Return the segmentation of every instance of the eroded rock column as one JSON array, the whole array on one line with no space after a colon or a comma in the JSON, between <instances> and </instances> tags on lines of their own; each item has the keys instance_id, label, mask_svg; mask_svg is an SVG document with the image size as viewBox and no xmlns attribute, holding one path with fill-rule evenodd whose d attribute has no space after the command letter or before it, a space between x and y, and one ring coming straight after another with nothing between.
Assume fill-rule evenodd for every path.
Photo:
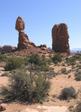
<instances>
[{"instance_id":1,"label":"eroded rock column","mask_svg":"<svg viewBox=\"0 0 81 112\"><path fill-rule=\"evenodd\" d=\"M61 24L54 25L52 29L52 50L54 50L56 52L62 52L60 53L65 52L69 53L69 36L67 26L65 23L61 23Z\"/></svg>"}]
</instances>

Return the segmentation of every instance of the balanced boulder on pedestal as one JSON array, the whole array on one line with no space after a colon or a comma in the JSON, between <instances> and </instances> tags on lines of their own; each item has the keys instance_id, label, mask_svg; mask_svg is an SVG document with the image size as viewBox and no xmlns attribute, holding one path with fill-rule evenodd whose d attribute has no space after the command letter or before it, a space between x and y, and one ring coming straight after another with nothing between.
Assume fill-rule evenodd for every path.
<instances>
[{"instance_id":1,"label":"balanced boulder on pedestal","mask_svg":"<svg viewBox=\"0 0 81 112\"><path fill-rule=\"evenodd\" d=\"M18 17L16 21L15 29L17 30L19 34L18 45L18 49L23 49L27 48L29 41L27 34L24 33L25 25L25 24L21 17Z\"/></svg>"},{"instance_id":2,"label":"balanced boulder on pedestal","mask_svg":"<svg viewBox=\"0 0 81 112\"><path fill-rule=\"evenodd\" d=\"M22 18L19 16L16 21L15 29L19 32L23 31L25 28L25 24Z\"/></svg>"}]
</instances>

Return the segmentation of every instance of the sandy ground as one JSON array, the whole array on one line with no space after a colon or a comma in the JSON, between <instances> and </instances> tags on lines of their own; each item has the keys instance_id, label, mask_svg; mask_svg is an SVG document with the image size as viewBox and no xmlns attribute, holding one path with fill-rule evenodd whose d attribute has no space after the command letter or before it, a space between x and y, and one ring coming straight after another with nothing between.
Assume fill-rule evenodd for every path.
<instances>
[{"instance_id":1,"label":"sandy ground","mask_svg":"<svg viewBox=\"0 0 81 112\"><path fill-rule=\"evenodd\" d=\"M16 104L12 103L14 104L7 104L7 106L5 107L7 107L5 111L3 112L68 112L67 107L63 106L47 106L38 104L36 105L28 105L18 104L14 103Z\"/></svg>"},{"instance_id":2,"label":"sandy ground","mask_svg":"<svg viewBox=\"0 0 81 112\"><path fill-rule=\"evenodd\" d=\"M72 77L68 78L68 75L59 75L54 78L53 78L50 80L51 84L50 93L49 91L50 95L55 95L53 94L58 95L63 88L68 87L73 87L78 91L80 89L81 85L81 81L78 81L74 80L74 76L73 73L70 73L70 76Z\"/></svg>"},{"instance_id":3,"label":"sandy ground","mask_svg":"<svg viewBox=\"0 0 81 112\"><path fill-rule=\"evenodd\" d=\"M0 87L5 86L9 85L8 84L8 77L4 76L2 77L0 77Z\"/></svg>"}]
</instances>

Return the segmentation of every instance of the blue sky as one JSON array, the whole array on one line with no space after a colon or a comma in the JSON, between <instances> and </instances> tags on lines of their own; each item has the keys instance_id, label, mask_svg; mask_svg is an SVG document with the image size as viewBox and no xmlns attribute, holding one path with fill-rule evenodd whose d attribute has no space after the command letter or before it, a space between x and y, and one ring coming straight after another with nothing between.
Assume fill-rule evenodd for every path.
<instances>
[{"instance_id":1,"label":"blue sky","mask_svg":"<svg viewBox=\"0 0 81 112\"><path fill-rule=\"evenodd\" d=\"M24 19L26 26L25 31L28 35L31 41L32 41L38 45L42 44L46 44L49 47L51 47L51 30L54 24L65 23L68 25L68 29L70 38L70 48L81 48L81 0L0 0L0 45L8 44L9 45L17 45L18 41L18 33L15 29L15 22L17 17L20 16Z\"/></svg>"}]
</instances>

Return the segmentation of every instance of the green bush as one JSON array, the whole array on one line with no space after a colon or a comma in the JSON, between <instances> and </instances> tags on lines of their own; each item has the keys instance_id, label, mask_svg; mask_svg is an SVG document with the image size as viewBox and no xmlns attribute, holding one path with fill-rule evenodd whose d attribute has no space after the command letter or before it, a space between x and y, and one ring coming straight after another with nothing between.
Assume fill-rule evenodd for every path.
<instances>
[{"instance_id":1,"label":"green bush","mask_svg":"<svg viewBox=\"0 0 81 112\"><path fill-rule=\"evenodd\" d=\"M48 69L48 64L49 62L46 58L42 57L41 57L37 54L32 54L31 56L27 57L26 61L28 66L28 64L31 64L31 67L35 66L33 67L38 70L47 71Z\"/></svg>"},{"instance_id":2,"label":"green bush","mask_svg":"<svg viewBox=\"0 0 81 112\"><path fill-rule=\"evenodd\" d=\"M70 87L62 89L61 93L59 97L61 100L67 100L71 98L75 98L76 96L76 91L73 87Z\"/></svg>"},{"instance_id":3,"label":"green bush","mask_svg":"<svg viewBox=\"0 0 81 112\"><path fill-rule=\"evenodd\" d=\"M24 63L24 59L17 57L12 57L11 59L10 57L6 63L5 69L6 71L10 71L21 67Z\"/></svg>"},{"instance_id":4,"label":"green bush","mask_svg":"<svg viewBox=\"0 0 81 112\"><path fill-rule=\"evenodd\" d=\"M75 80L77 81L81 81L81 70L77 70L75 74Z\"/></svg>"},{"instance_id":5,"label":"green bush","mask_svg":"<svg viewBox=\"0 0 81 112\"><path fill-rule=\"evenodd\" d=\"M35 102L39 102L43 101L45 97L47 94L49 87L49 83L46 78L45 75L39 75L41 74L35 75L29 73L25 70L16 70L11 76L11 85L10 83L9 88L3 88L2 91L2 95L4 96L4 100L7 101L14 101L27 102L31 102L29 103Z\"/></svg>"},{"instance_id":6,"label":"green bush","mask_svg":"<svg viewBox=\"0 0 81 112\"><path fill-rule=\"evenodd\" d=\"M49 86L49 83L44 75L38 75L37 79L35 80L36 86L34 93L35 93L35 98L37 102L41 102L44 98L45 95L46 97Z\"/></svg>"},{"instance_id":7,"label":"green bush","mask_svg":"<svg viewBox=\"0 0 81 112\"><path fill-rule=\"evenodd\" d=\"M32 63L30 64L40 65L41 61L41 57L40 59L39 55L35 54L30 55L32 56L27 57L27 62Z\"/></svg>"},{"instance_id":8,"label":"green bush","mask_svg":"<svg viewBox=\"0 0 81 112\"><path fill-rule=\"evenodd\" d=\"M59 54L55 54L52 58L53 63L57 64L58 63L62 61L62 56Z\"/></svg>"},{"instance_id":9,"label":"green bush","mask_svg":"<svg viewBox=\"0 0 81 112\"><path fill-rule=\"evenodd\" d=\"M4 54L0 54L0 61L6 61L7 60L7 56Z\"/></svg>"},{"instance_id":10,"label":"green bush","mask_svg":"<svg viewBox=\"0 0 81 112\"><path fill-rule=\"evenodd\" d=\"M81 55L76 55L66 58L66 63L71 65L75 65L76 63L76 61L81 61Z\"/></svg>"}]
</instances>

